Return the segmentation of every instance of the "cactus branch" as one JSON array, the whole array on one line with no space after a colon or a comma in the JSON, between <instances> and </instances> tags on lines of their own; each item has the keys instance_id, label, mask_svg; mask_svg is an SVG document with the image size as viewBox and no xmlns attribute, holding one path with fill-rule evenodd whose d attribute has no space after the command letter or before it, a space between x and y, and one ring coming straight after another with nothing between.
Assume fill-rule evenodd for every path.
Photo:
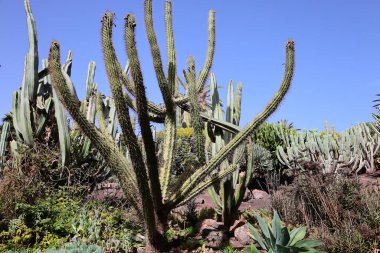
<instances>
[{"instance_id":1,"label":"cactus branch","mask_svg":"<svg viewBox=\"0 0 380 253\"><path fill-rule=\"evenodd\" d=\"M199 76L197 81L198 87L198 92L201 92L203 88L211 69L213 61L215 49L215 11L211 10L209 11L208 26L208 48L206 58L203 69L202 70Z\"/></svg>"},{"instance_id":2,"label":"cactus branch","mask_svg":"<svg viewBox=\"0 0 380 253\"><path fill-rule=\"evenodd\" d=\"M194 186L199 184L209 172L215 169L222 161L226 159L227 155L232 151L243 141L263 122L275 111L286 94L290 87L293 75L294 65L294 41L288 41L286 45L286 61L284 77L281 85L279 89L271 100L267 105L264 110L260 113L245 127L226 145L220 150L217 156L213 157L207 165L202 167L192 174L183 184L179 191L171 197L170 202L175 203L180 203L185 196L194 188Z\"/></svg>"},{"instance_id":3,"label":"cactus branch","mask_svg":"<svg viewBox=\"0 0 380 253\"><path fill-rule=\"evenodd\" d=\"M120 153L117 147L113 143L109 142L109 139L98 131L85 117L79 109L80 105L71 93L62 74L60 60L60 47L58 41L53 41L51 45L49 56L49 72L51 76L53 87L57 93L59 99L73 118L81 128L84 133L93 143L102 155L109 163L110 167L114 170L119 179L127 198L137 210L141 210L140 201L137 195L136 179L128 160L124 155Z\"/></svg>"},{"instance_id":4,"label":"cactus branch","mask_svg":"<svg viewBox=\"0 0 380 253\"><path fill-rule=\"evenodd\" d=\"M164 74L161 57L160 51L158 45L156 36L154 30L153 21L152 4L152 0L144 0L145 23L147 35L151 50L152 57L158 83L162 94L166 109L168 113L172 113L174 110L174 106L171 93L170 88Z\"/></svg>"},{"instance_id":5,"label":"cactus branch","mask_svg":"<svg viewBox=\"0 0 380 253\"><path fill-rule=\"evenodd\" d=\"M134 31L135 23L135 17L130 13L125 19L125 27L126 49L130 62L132 78L135 85L136 101L137 112L143 141L146 155L146 163L147 163L151 194L156 208L160 208L162 203L161 189L159 180L158 163L155 151L155 145L151 131L147 105L147 99L146 97L144 83L137 51Z\"/></svg>"},{"instance_id":6,"label":"cactus branch","mask_svg":"<svg viewBox=\"0 0 380 253\"><path fill-rule=\"evenodd\" d=\"M28 35L29 43L29 50L26 57L26 63L25 72L26 70L25 80L26 86L28 90L27 92L30 101L34 101L36 97L37 93L38 85L38 46L36 26L29 2L29 0L25 0L24 3L27 16Z\"/></svg>"}]
</instances>

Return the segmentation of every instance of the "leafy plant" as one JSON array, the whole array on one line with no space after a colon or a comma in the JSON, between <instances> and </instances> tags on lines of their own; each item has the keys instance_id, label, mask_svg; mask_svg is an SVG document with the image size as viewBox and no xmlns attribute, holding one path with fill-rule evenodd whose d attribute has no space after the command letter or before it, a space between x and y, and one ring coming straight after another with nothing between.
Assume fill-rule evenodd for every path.
<instances>
[{"instance_id":1,"label":"leafy plant","mask_svg":"<svg viewBox=\"0 0 380 253\"><path fill-rule=\"evenodd\" d=\"M255 227L248 223L249 228L251 232L251 237L259 244L261 248L266 250L270 253L292 253L305 252L322 253L323 251L317 250L313 248L323 244L322 242L313 240L305 240L304 238L306 234L306 227L301 227L291 230L281 225L281 221L276 211L274 211L272 222L272 226L269 226L265 221L260 215L255 215L260 228L261 234ZM255 246L253 244L244 251L249 252L255 253L259 252Z\"/></svg>"}]
</instances>

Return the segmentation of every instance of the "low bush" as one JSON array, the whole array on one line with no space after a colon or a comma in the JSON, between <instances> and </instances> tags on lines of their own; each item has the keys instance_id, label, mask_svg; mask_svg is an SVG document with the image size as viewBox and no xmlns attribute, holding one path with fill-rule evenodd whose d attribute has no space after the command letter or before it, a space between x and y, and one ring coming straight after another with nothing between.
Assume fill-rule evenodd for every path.
<instances>
[{"instance_id":1,"label":"low bush","mask_svg":"<svg viewBox=\"0 0 380 253\"><path fill-rule=\"evenodd\" d=\"M355 179L349 178L336 178L336 175L304 174L300 174L295 180L292 185L284 187L272 196L272 205L279 213L285 222L292 224L305 224L310 228L314 228L313 236L325 242L323 249L329 252L369 252L379 246L380 238L380 196L372 192L368 189L361 189L359 182Z\"/></svg>"}]
</instances>

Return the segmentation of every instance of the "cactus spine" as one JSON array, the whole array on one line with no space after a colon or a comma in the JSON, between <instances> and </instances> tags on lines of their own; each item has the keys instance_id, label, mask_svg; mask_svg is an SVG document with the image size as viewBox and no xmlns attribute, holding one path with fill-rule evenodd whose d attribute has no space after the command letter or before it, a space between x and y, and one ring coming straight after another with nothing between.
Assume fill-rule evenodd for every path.
<instances>
[{"instance_id":1,"label":"cactus spine","mask_svg":"<svg viewBox=\"0 0 380 253\"><path fill-rule=\"evenodd\" d=\"M141 213L145 223L147 239L146 252L159 252L163 250L164 242L163 234L167 226L168 214L172 209L186 199L192 198L211 185L237 170L239 164L235 163L226 168L219 167L227 158L228 154L235 151L236 161L244 155L245 142L256 128L276 109L290 87L294 65L294 43L290 40L286 46L287 59L284 79L279 90L262 112L233 138L207 163L198 169L188 178L184 182L177 191L168 196L167 189L175 146L176 106L186 110L197 110L194 101L195 93L199 93L208 77L213 59L215 40L215 14L212 10L209 15L209 46L205 64L198 79L193 72L194 61L190 60L189 69L187 77L197 92L193 90L193 94L176 95L174 77L176 72L175 55L170 51L174 49L174 42L172 36L171 15L171 5L169 0L166 5L167 34L168 62L168 73L166 77L163 69L161 57L153 27L152 0L145 0L145 24L157 79L163 98L165 106L161 107L155 105L146 98L143 78L137 52L134 31L136 25L134 16L129 13L125 19L125 32L127 54L129 59L132 81L127 73L123 73L115 53L112 42L113 14L107 12L104 16L102 22L102 43L104 59L118 118L129 155L129 160L125 155L115 144L104 131L100 130L88 121L81 111L79 102L71 92L68 84L62 72L60 61L60 47L58 42L54 41L51 45L49 56L49 72L58 97L84 133L91 141L116 174L125 193L136 209ZM165 143L169 143L164 151L164 163L159 177L157 160L150 123L152 121L163 122L165 126ZM129 108L137 111L143 145L139 145L136 134L134 133ZM237 132L237 128L211 118L210 122L216 122L220 125ZM215 176L208 178L210 172L219 169ZM123 85L127 87L130 94L125 94L122 89ZM199 113L202 119L210 118Z\"/></svg>"}]
</instances>

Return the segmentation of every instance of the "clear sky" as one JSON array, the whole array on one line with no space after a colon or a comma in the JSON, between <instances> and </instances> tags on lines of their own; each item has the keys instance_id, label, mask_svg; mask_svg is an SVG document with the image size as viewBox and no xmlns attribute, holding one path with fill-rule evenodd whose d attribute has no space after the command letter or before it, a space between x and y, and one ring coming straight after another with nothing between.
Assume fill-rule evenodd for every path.
<instances>
[{"instance_id":1,"label":"clear sky","mask_svg":"<svg viewBox=\"0 0 380 253\"><path fill-rule=\"evenodd\" d=\"M339 131L361 122L372 121L371 113L375 112L372 101L380 91L380 0L284 0L280 1L264 0L217 1L213 0L173 0L173 19L179 74L186 66L186 59L190 54L195 57L198 71L203 65L207 47L207 18L209 9L216 10L216 51L214 64L212 70L216 75L218 84L225 87L230 79L243 82L242 125L246 124L257 113L262 109L277 89L283 76L286 40L293 39L296 44L296 67L293 85L285 100L269 121L284 119L294 123L297 128L312 128L322 129L326 120ZM60 40L64 59L69 49L73 50L73 70L72 77L80 97L83 98L88 61L94 60L97 64L95 80L103 93L110 94L103 63L100 42L100 21L104 11L109 10L116 13L117 26L114 33L114 39L119 59L123 65L126 61L123 37L123 17L129 12L134 12L137 20L137 39L148 95L155 102L162 102L155 78L143 21L143 0L98 0L94 1L84 0L30 0L33 12L37 25L40 59L47 57L50 43L53 39ZM11 110L11 93L19 88L22 78L24 56L28 49L26 18L22 0L0 0L0 88L0 116ZM161 55L166 56L164 31L164 0L154 0L155 27L161 48ZM226 88L220 94L225 98Z\"/></svg>"}]
</instances>

